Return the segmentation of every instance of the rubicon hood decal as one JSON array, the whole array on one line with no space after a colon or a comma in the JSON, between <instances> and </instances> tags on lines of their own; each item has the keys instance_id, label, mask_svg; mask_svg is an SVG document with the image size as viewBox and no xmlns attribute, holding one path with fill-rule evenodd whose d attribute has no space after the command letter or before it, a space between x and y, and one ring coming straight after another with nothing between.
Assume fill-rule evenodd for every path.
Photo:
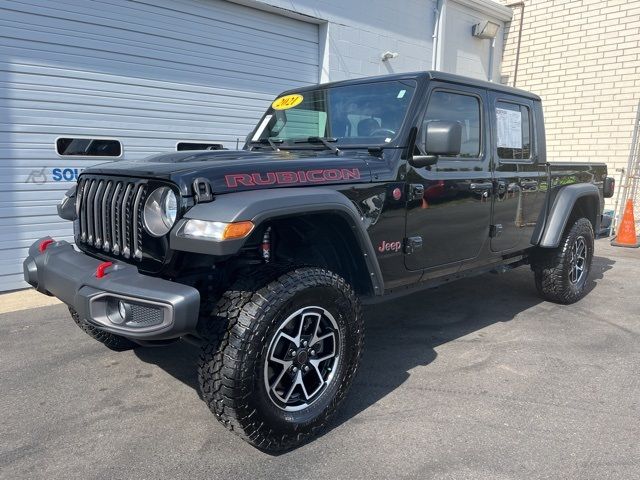
<instances>
[{"instance_id":1,"label":"rubicon hood decal","mask_svg":"<svg viewBox=\"0 0 640 480\"><path fill-rule=\"evenodd\" d=\"M236 188L239 186L245 186L249 187L254 186L279 185L330 183L331 182L341 181L360 180L361 177L359 168L333 168L329 169L321 169L294 171L285 171L227 174L225 177L226 186L230 188Z\"/></svg>"}]
</instances>

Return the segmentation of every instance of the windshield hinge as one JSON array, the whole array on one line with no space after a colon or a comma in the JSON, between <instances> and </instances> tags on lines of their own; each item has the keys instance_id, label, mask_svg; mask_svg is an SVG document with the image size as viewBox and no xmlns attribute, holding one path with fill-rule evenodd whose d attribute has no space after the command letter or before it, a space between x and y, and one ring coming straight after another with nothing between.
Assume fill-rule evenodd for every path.
<instances>
[{"instance_id":1,"label":"windshield hinge","mask_svg":"<svg viewBox=\"0 0 640 480\"><path fill-rule=\"evenodd\" d=\"M192 187L193 185L194 197L195 203L205 203L213 201L213 195L210 184L208 180L204 178L196 178L193 182Z\"/></svg>"}]
</instances>

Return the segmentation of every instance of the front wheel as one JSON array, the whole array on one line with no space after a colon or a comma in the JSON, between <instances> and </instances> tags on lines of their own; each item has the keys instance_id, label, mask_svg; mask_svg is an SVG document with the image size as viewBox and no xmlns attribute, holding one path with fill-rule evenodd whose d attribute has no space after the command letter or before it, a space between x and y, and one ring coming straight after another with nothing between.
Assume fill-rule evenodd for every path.
<instances>
[{"instance_id":1,"label":"front wheel","mask_svg":"<svg viewBox=\"0 0 640 480\"><path fill-rule=\"evenodd\" d=\"M586 294L586 287L592 263L594 248L594 234L591 222L585 218L578 218L565 232L558 247L554 249L538 251L532 266L535 276L535 281L538 292L545 299L556 303L567 304L576 302Z\"/></svg>"},{"instance_id":2,"label":"front wheel","mask_svg":"<svg viewBox=\"0 0 640 480\"><path fill-rule=\"evenodd\" d=\"M212 340L203 347L199 371L199 380L203 398L221 423L258 448L273 452L287 450L299 445L323 429L344 398L357 369L363 346L363 325L359 302L351 287L338 275L320 268L298 268L266 284L252 286L245 278L224 294L210 322L221 322L225 326L222 338Z\"/></svg>"}]
</instances>

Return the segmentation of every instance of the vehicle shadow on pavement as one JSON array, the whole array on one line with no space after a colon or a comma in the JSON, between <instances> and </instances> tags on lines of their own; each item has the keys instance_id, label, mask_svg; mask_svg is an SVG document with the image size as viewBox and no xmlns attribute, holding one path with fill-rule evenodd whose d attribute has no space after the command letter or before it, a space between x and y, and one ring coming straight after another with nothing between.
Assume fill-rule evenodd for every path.
<instances>
[{"instance_id":1,"label":"vehicle shadow on pavement","mask_svg":"<svg viewBox=\"0 0 640 480\"><path fill-rule=\"evenodd\" d=\"M437 359L437 347L497 323L511 321L519 314L545 301L537 296L532 273L528 267L522 267L504 274L488 274L455 282L364 308L366 326L365 349L360 370L351 389L351 393L331 423L328 431L353 418L395 390L407 380L415 367L428 365ZM158 366L177 379L198 391L196 369L199 353L199 348L185 342L178 342L162 348L143 348L134 350L141 360ZM591 291L615 262L605 257L595 256L587 290Z\"/></svg>"}]
</instances>

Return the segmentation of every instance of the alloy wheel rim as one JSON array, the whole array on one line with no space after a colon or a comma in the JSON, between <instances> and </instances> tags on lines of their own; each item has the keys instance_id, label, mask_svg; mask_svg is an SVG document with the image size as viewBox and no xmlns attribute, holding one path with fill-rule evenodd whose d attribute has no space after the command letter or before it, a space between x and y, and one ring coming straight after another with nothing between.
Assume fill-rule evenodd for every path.
<instances>
[{"instance_id":1,"label":"alloy wheel rim","mask_svg":"<svg viewBox=\"0 0 640 480\"><path fill-rule=\"evenodd\" d=\"M571 249L570 256L570 262L569 279L572 284L578 284L583 278L586 272L587 246L585 238L583 236L579 236L575 241Z\"/></svg>"},{"instance_id":2,"label":"alloy wheel rim","mask_svg":"<svg viewBox=\"0 0 640 480\"><path fill-rule=\"evenodd\" d=\"M269 345L264 363L264 385L272 403L280 409L287 411L296 411L304 409L315 403L333 380L339 360L340 337L337 323L334 318L326 309L316 306L309 306L300 309L288 316L280 325Z\"/></svg>"}]
</instances>

